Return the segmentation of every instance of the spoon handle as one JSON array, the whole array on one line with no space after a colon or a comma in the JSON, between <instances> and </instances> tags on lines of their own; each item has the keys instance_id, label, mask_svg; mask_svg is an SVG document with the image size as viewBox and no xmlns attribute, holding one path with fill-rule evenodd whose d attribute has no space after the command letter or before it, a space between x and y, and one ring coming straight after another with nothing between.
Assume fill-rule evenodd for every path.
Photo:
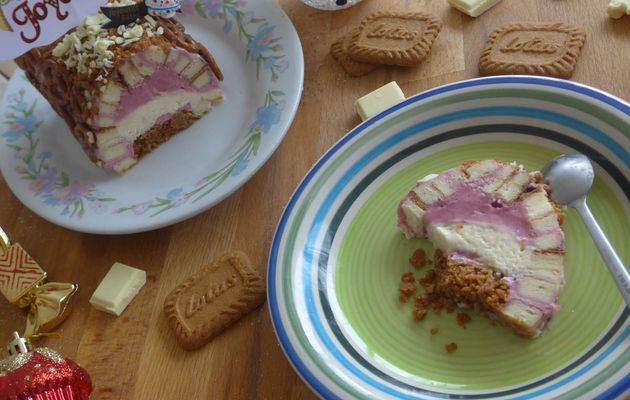
<instances>
[{"instance_id":1,"label":"spoon handle","mask_svg":"<svg viewBox=\"0 0 630 400\"><path fill-rule=\"evenodd\" d=\"M623 264L610 243L594 217L586 203L586 198L581 198L571 204L578 212L581 216L595 243L600 253L615 281L627 305L630 306L630 274Z\"/></svg>"}]
</instances>

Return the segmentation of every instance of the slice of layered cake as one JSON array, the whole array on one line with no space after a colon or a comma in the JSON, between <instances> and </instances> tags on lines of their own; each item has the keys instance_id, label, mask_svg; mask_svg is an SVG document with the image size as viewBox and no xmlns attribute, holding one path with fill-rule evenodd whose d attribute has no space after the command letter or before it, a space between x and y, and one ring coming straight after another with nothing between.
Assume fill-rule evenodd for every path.
<instances>
[{"instance_id":1,"label":"slice of layered cake","mask_svg":"<svg viewBox=\"0 0 630 400\"><path fill-rule=\"evenodd\" d=\"M493 160L467 162L460 166L423 179L401 200L398 210L398 226L407 238L427 238L434 244L436 281L435 292L460 306L473 308L498 320L518 333L531 338L539 335L552 315L558 310L557 298L563 283L564 234L561 228L563 214L549 197L549 187L543 184L540 173L530 173L521 166Z\"/></svg>"},{"instance_id":2,"label":"slice of layered cake","mask_svg":"<svg viewBox=\"0 0 630 400\"><path fill-rule=\"evenodd\" d=\"M219 83L223 76L216 62L205 47L186 34L183 26L175 20L146 16L131 23L107 29L102 27L112 22L101 12L86 18L85 23L50 45L33 49L16 60L30 81L50 103L53 108L66 122L88 156L96 165L122 173L137 163L139 159L167 140L175 133L188 127L224 98ZM127 6L136 4L134 0L111 1L109 6Z\"/></svg>"}]
</instances>

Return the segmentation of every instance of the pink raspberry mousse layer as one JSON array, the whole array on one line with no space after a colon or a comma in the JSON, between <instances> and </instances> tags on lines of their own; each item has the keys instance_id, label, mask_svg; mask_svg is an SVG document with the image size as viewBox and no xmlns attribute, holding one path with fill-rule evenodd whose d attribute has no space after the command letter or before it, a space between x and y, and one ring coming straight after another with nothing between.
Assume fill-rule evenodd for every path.
<instances>
[{"instance_id":1,"label":"pink raspberry mousse layer","mask_svg":"<svg viewBox=\"0 0 630 400\"><path fill-rule=\"evenodd\" d=\"M558 309L557 298L563 283L564 236L555 206L549 197L537 174L530 174L521 166L490 160L465 163L435 176L422 179L401 201L397 211L399 228L407 238L427 238L449 258L493 269L509 287L508 303L503 308L504 315L530 327L530 336L538 335L546 322Z\"/></svg>"},{"instance_id":2,"label":"pink raspberry mousse layer","mask_svg":"<svg viewBox=\"0 0 630 400\"><path fill-rule=\"evenodd\" d=\"M564 234L559 225L552 223L556 216L552 207L546 210L548 219L538 220L536 212L541 195L542 186L535 183L529 173L520 167L510 164L492 162L493 166L481 175L468 177L459 169L448 170L428 180L421 181L401 200L398 210L398 226L408 238L416 237L423 238L427 235L426 229L427 225L442 225L456 223L468 223L492 226L509 232L514 235L522 242L527 245L550 249L563 249Z\"/></svg>"},{"instance_id":3,"label":"pink raspberry mousse layer","mask_svg":"<svg viewBox=\"0 0 630 400\"><path fill-rule=\"evenodd\" d=\"M219 88L219 80L212 74L209 82L200 87L194 86L190 79L177 73L174 65L166 65L157 66L154 73L144 79L142 83L132 88L125 88L120 98L120 102L118 107L114 113L108 113L100 114L104 117L111 118L117 122L119 122L132 113L139 107L156 97L170 94L170 93L182 90L184 91L202 93Z\"/></svg>"}]
</instances>

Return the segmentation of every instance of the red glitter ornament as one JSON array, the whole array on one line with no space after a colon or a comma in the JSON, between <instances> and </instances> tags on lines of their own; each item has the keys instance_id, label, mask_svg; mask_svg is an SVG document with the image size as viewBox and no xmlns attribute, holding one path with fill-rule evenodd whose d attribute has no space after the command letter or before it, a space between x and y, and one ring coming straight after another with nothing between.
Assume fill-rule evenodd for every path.
<instances>
[{"instance_id":1,"label":"red glitter ornament","mask_svg":"<svg viewBox=\"0 0 630 400\"><path fill-rule=\"evenodd\" d=\"M47 348L37 348L32 350L28 341L22 338L15 331L14 339L8 346L10 357L0 361L0 400L46 400L50 399L61 400L88 400L92 389L92 382L87 372L72 360L63 357L55 351Z\"/></svg>"}]
</instances>

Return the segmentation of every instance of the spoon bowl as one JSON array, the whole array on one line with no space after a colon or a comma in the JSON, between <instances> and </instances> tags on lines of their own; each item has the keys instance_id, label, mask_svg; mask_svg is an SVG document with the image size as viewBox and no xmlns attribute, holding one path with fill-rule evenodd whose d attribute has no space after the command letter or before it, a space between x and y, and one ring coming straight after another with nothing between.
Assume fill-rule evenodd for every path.
<instances>
[{"instance_id":1,"label":"spoon bowl","mask_svg":"<svg viewBox=\"0 0 630 400\"><path fill-rule=\"evenodd\" d=\"M581 154L570 154L561 156L554 158L543 170L544 179L551 185L552 189L551 196L559 204L567 205L584 197L588 194L593 184L594 178L594 171L590 160L585 156Z\"/></svg>"},{"instance_id":2,"label":"spoon bowl","mask_svg":"<svg viewBox=\"0 0 630 400\"><path fill-rule=\"evenodd\" d=\"M543 170L544 181L551 185L551 196L557 203L574 207L582 218L600 253L616 283L627 305L630 306L630 274L621 261L587 205L586 198L594 182L594 171L590 160L582 154L571 154L557 157L550 162Z\"/></svg>"}]
</instances>

